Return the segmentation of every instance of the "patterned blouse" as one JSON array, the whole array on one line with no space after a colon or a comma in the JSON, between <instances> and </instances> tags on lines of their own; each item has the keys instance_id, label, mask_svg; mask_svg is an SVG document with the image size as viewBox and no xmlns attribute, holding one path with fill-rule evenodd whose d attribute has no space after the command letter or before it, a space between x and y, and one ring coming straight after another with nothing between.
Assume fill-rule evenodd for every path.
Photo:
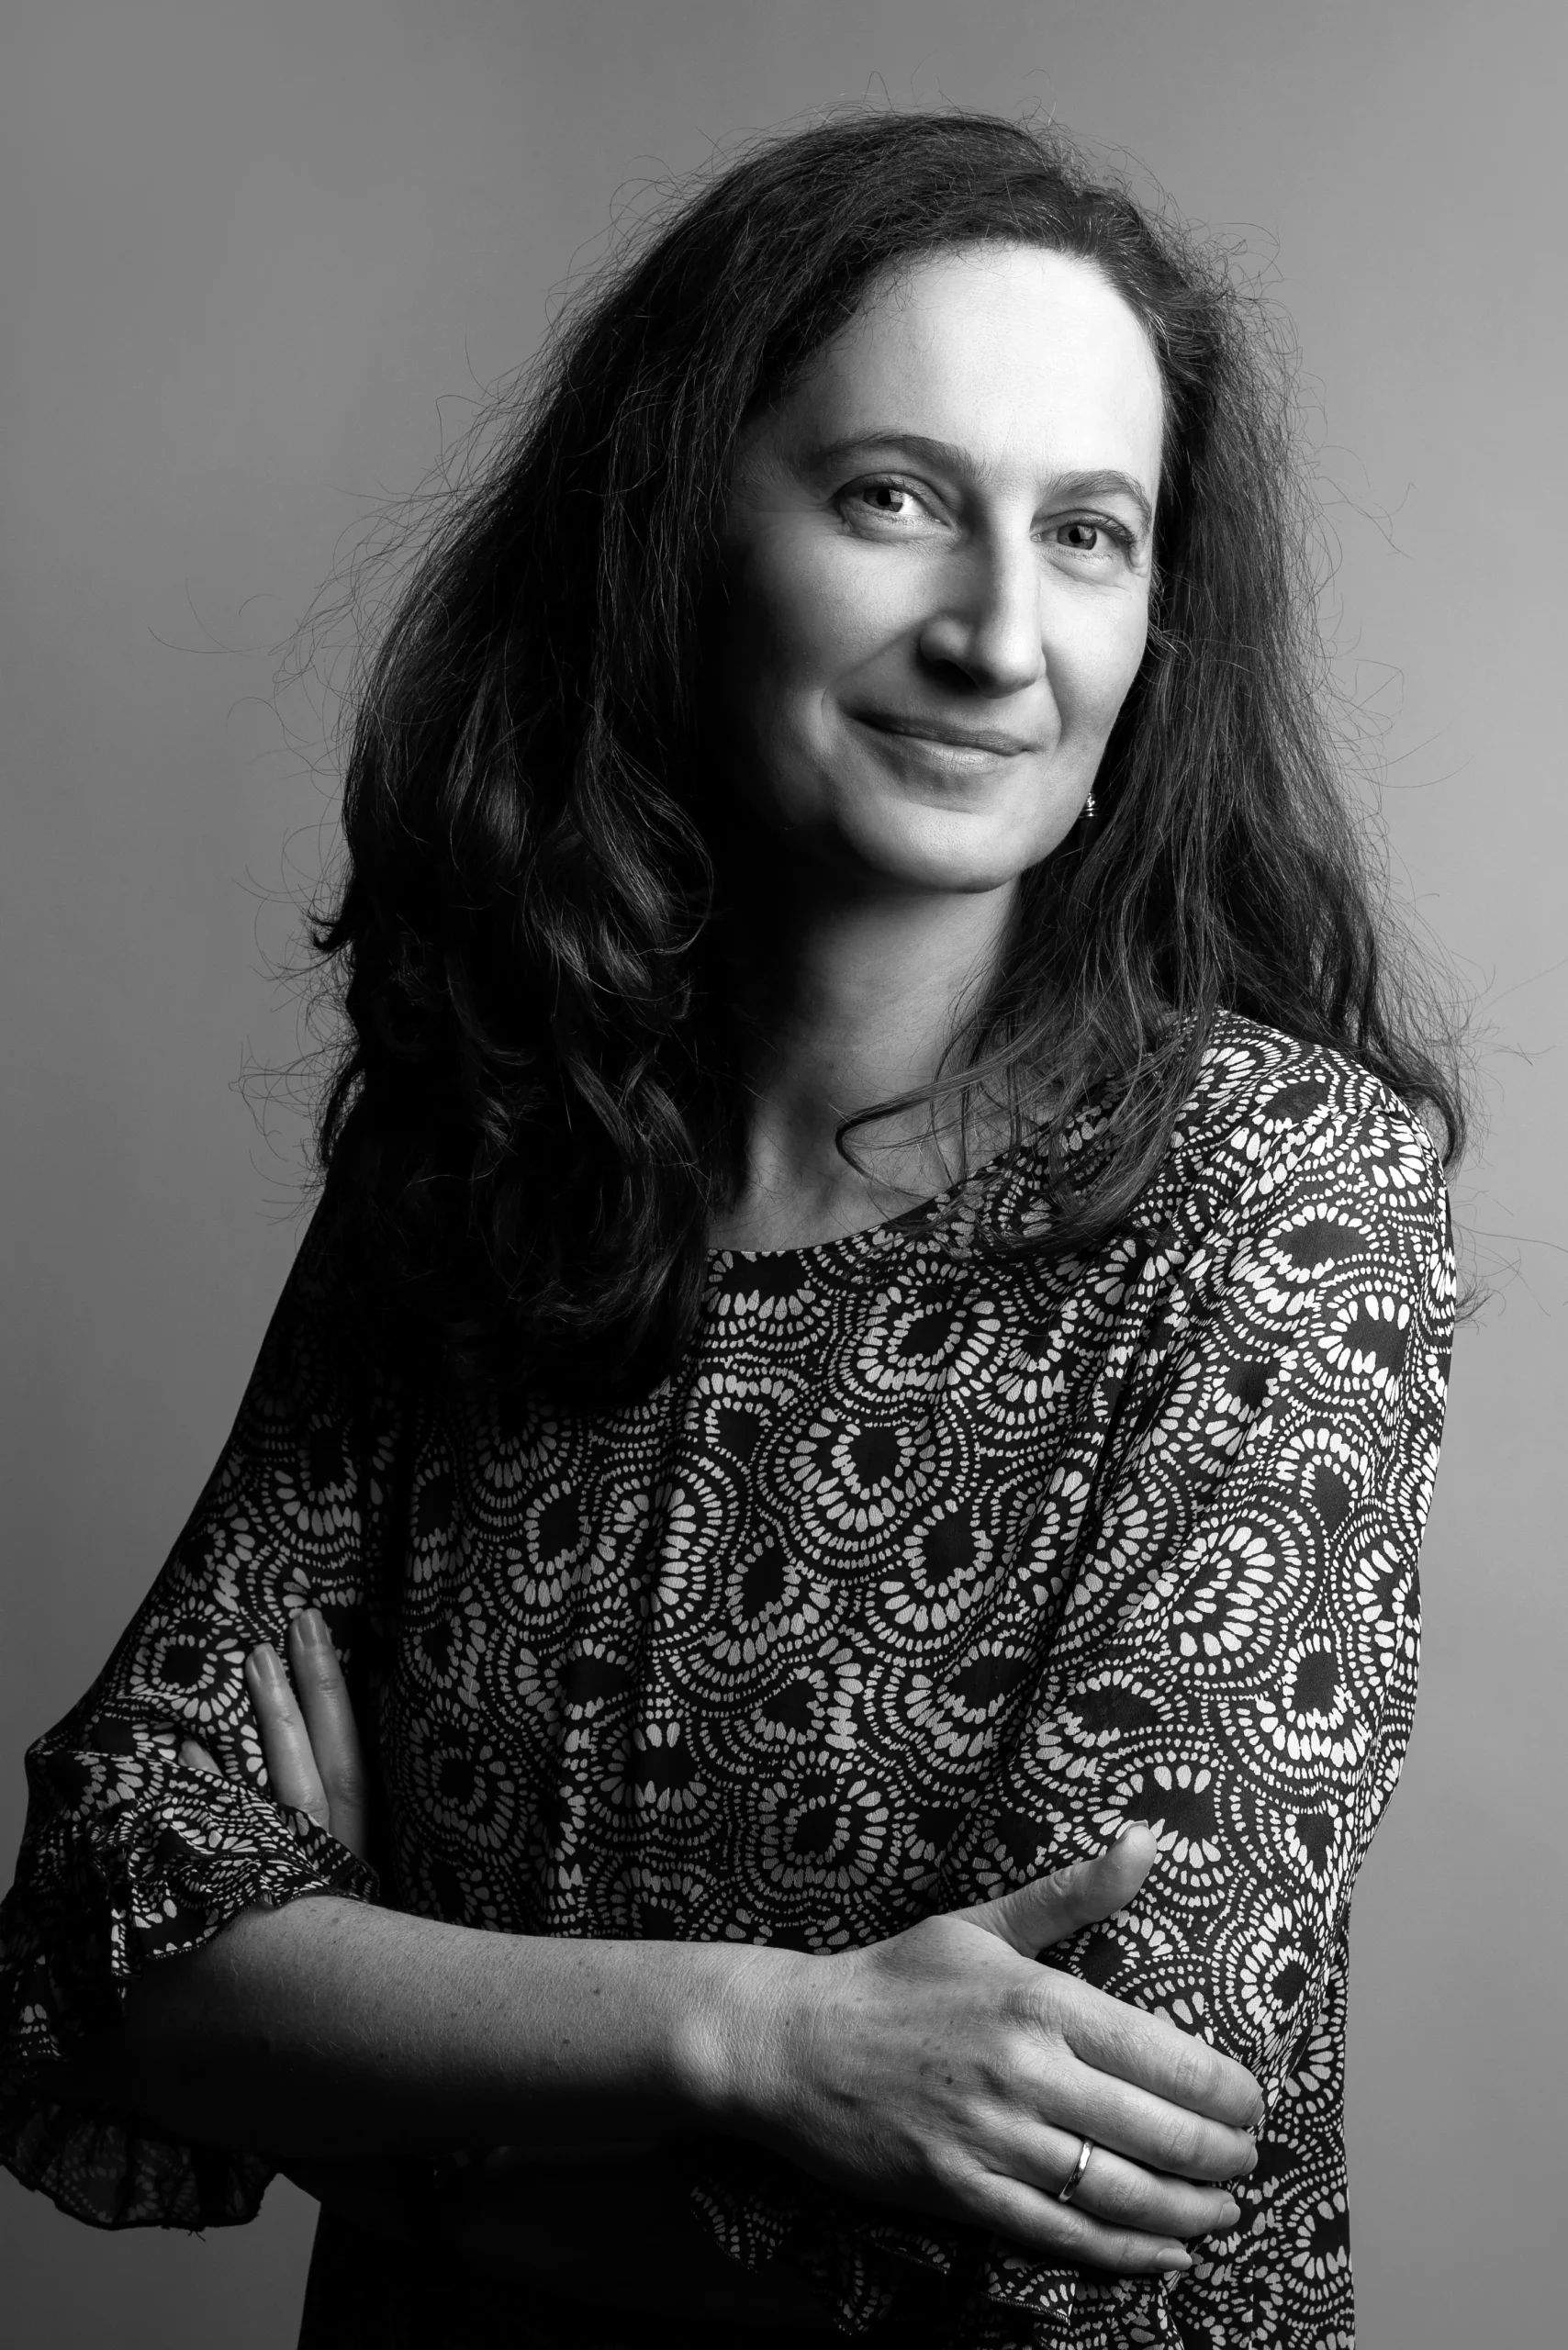
<instances>
[{"instance_id":1,"label":"patterned blouse","mask_svg":"<svg viewBox=\"0 0 1568 2350\"><path fill-rule=\"evenodd\" d=\"M24 2181L95 2223L207 2225L251 2216L272 2172L264 2157L183 2145L51 2100L48 2065L106 2018L140 1970L204 1941L245 1905L335 1892L498 1932L742 1942L831 1953L1020 1885L1148 1820L1160 1857L1132 1907L1045 1957L1221 2046L1261 2078L1270 2107L1238 2228L1172 2279L1114 2278L843 2194L739 2144L693 2154L692 2196L729 2252L752 2264L782 2250L825 2290L845 2332L879 2332L903 2278L941 2271L957 2344L1095 2350L1162 2341L1228 2350L1350 2350L1353 2325L1340 2104L1350 1894L1406 1748L1417 1663L1417 1557L1440 1437L1453 1292L1445 1196L1430 1144L1408 1112L1350 1062L1230 1016L1220 1024L1163 1169L1115 1237L1068 1262L975 1246L972 1211L935 1225L922 1211L847 1238L778 1253L715 1252L702 1321L679 1369L644 1402L594 1415L344 1390L308 1276L296 1270L222 1457L164 1569L93 1691L28 1757L33 1798L17 1885L0 1918L0 2154ZM245 1653L314 1603L344 1654L379 1785L377 1872L271 1797L241 1673ZM1027 1151L986 1176L986 1216L1022 1232L1042 1216L1039 1162ZM181 1765L184 1733L216 1753L221 1780ZM1087 1115L1072 1147L1092 1154L1104 1121Z\"/></svg>"}]
</instances>

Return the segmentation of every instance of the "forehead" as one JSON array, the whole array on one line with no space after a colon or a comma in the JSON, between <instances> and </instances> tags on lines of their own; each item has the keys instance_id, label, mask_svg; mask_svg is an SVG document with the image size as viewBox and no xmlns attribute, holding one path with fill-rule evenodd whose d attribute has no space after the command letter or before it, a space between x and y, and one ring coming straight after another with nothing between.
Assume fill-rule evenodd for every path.
<instances>
[{"instance_id":1,"label":"forehead","mask_svg":"<svg viewBox=\"0 0 1568 2350\"><path fill-rule=\"evenodd\" d=\"M1153 495L1157 482L1165 409L1160 375L1149 339L1130 306L1096 267L1073 257L1022 245L962 250L924 258L883 279L809 366L774 416L783 438L825 442L894 428L954 443L983 472L1116 469L1134 473Z\"/></svg>"}]
</instances>

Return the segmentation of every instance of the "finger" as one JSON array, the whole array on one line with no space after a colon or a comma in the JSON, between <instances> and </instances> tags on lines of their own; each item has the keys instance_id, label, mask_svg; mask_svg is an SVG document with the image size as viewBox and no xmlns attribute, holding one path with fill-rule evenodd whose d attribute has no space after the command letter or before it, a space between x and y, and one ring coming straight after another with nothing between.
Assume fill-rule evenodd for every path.
<instances>
[{"instance_id":1,"label":"finger","mask_svg":"<svg viewBox=\"0 0 1568 2350\"><path fill-rule=\"evenodd\" d=\"M1088 1925L1113 1916L1132 1900L1159 1854L1153 1831L1140 1822L1126 1829L1116 1842L1091 1859L1072 1864L1013 1893L960 1913L966 1920L999 1936L1022 1955L1032 1956Z\"/></svg>"},{"instance_id":2,"label":"finger","mask_svg":"<svg viewBox=\"0 0 1568 2350\"><path fill-rule=\"evenodd\" d=\"M270 1785L278 1802L305 1812L322 1828L330 1828L330 1806L315 1761L308 1734L280 1657L269 1642L263 1642L251 1651L245 1665L246 1684L258 1722Z\"/></svg>"},{"instance_id":3,"label":"finger","mask_svg":"<svg viewBox=\"0 0 1568 2350\"><path fill-rule=\"evenodd\" d=\"M180 1761L187 1767L209 1775L223 1775L219 1766L210 1753L193 1739L186 1738L181 1742L178 1750Z\"/></svg>"},{"instance_id":4,"label":"finger","mask_svg":"<svg viewBox=\"0 0 1568 2350\"><path fill-rule=\"evenodd\" d=\"M367 1852L365 1776L362 1750L347 1687L326 1623L318 1609L308 1608L293 1619L288 1637L288 1658L315 1762L328 1801L330 1833L363 1859Z\"/></svg>"},{"instance_id":5,"label":"finger","mask_svg":"<svg viewBox=\"0 0 1568 2350\"><path fill-rule=\"evenodd\" d=\"M1052 2128L1041 2131L1006 2166L1011 2173L1058 2199L1063 2186L1078 2173L1070 2205L1112 2225L1163 2238L1183 2239L1231 2233L1241 2219L1239 2205L1226 2189L1166 2175L1127 2159L1091 2139L1086 2165L1077 2172L1084 2140Z\"/></svg>"},{"instance_id":6,"label":"finger","mask_svg":"<svg viewBox=\"0 0 1568 2350\"><path fill-rule=\"evenodd\" d=\"M1261 2090L1251 2072L1192 2033L1077 1979L1058 1977L1047 2007L1042 1997L1042 2023L1061 2035L1080 2062L1108 2081L1125 2083L1186 2118L1204 2117L1234 2134L1257 2127L1265 2110ZM1165 2165L1185 2170L1183 2163Z\"/></svg>"},{"instance_id":7,"label":"finger","mask_svg":"<svg viewBox=\"0 0 1568 2350\"><path fill-rule=\"evenodd\" d=\"M1019 2083L1019 2105L1059 2132L1078 2132L1099 2146L1148 2171L1195 2181L1226 2181L1249 2174L1259 2158L1251 2136L1091 2068L1070 2063L1067 2069L1053 2065L1034 2095L1028 2083Z\"/></svg>"},{"instance_id":8,"label":"finger","mask_svg":"<svg viewBox=\"0 0 1568 2350\"><path fill-rule=\"evenodd\" d=\"M1172 2236L1109 2224L1074 2203L1063 2205L1055 2194L1043 2193L1023 2180L988 2173L977 2190L966 2196L964 2217L995 2232L1025 2250L1054 2261L1064 2258L1124 2274L1157 2274L1191 2268L1193 2259L1183 2243Z\"/></svg>"}]
</instances>

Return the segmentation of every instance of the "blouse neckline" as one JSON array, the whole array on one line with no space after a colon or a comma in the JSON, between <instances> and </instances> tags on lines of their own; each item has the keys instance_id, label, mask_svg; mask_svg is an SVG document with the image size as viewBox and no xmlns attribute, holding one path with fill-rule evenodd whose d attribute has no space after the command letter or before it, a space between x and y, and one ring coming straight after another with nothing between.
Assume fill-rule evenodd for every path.
<instances>
[{"instance_id":1,"label":"blouse neckline","mask_svg":"<svg viewBox=\"0 0 1568 2350\"><path fill-rule=\"evenodd\" d=\"M1021 1144L1011 1144L966 1176L898 1214L848 1234L778 1249L709 1248L706 1253L711 1273L744 1265L783 1265L792 1260L803 1260L823 1267L848 1266L915 1236L965 1194L974 1195L980 1189L992 1187L1019 1168L1038 1148L1035 1137L1028 1137Z\"/></svg>"}]
</instances>

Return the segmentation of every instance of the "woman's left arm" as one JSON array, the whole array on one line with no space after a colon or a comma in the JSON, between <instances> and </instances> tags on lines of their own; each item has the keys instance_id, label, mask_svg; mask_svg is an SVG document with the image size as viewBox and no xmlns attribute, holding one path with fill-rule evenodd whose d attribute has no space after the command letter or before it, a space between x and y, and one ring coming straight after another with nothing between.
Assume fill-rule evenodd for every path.
<instances>
[{"instance_id":1,"label":"woman's left arm","mask_svg":"<svg viewBox=\"0 0 1568 2350\"><path fill-rule=\"evenodd\" d=\"M1452 1330L1452 1261L1446 1197L1433 1152L1414 1121L1383 1089L1352 1074L1304 1111L1298 1084L1287 1120L1240 1126L1226 1147L1243 1165L1226 1208L1168 1280L1153 1249L1135 1275L1149 1296L1148 1317L1129 1316L1126 1360L1108 1367L1101 1467L1061 1497L1072 1528L1058 1552L1059 1624L1047 1671L1000 1785L998 1807L958 1860L975 1891L993 1891L1101 1845L1131 1819L1154 1828L1161 1855L1128 1911L1047 1955L1135 2006L1159 2010L1248 2066L1274 2099L1318 2021L1341 1955L1351 1886L1400 1769L1413 1715L1418 1635L1417 1559L1437 1461Z\"/></svg>"}]
</instances>

